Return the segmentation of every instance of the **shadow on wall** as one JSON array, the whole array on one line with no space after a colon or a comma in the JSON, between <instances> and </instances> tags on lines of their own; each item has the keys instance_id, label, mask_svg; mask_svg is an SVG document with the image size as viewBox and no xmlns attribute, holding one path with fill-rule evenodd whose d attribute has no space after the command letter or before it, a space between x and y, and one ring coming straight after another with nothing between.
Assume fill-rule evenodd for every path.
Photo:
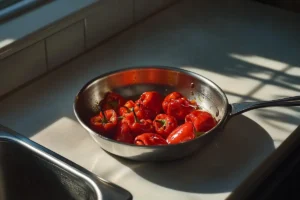
<instances>
[{"instance_id":1,"label":"shadow on wall","mask_svg":"<svg viewBox=\"0 0 300 200\"><path fill-rule=\"evenodd\" d=\"M300 13L300 2L297 0L287 0L289 1L283 0L256 0L256 1L268 4L272 6L278 7L282 9L286 9L286 10L295 12Z\"/></svg>"}]
</instances>

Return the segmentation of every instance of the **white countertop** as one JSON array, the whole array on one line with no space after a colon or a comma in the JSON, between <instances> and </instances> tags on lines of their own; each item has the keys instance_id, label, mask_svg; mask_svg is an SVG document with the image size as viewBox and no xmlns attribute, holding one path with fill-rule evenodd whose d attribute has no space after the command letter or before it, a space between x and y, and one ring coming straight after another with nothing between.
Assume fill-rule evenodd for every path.
<instances>
[{"instance_id":1,"label":"white countertop","mask_svg":"<svg viewBox=\"0 0 300 200\"><path fill-rule=\"evenodd\" d=\"M83 55L26 87L16 92L0 102L0 123L9 127L86 168L96 174L123 187L131 192L135 199L151 200L156 199L191 200L196 199L215 200L224 199L268 156L286 139L299 123L299 108L273 108L254 110L232 119L219 137L196 155L180 161L158 164L145 163L129 161L112 156L103 151L90 137L75 119L72 108L73 99L82 85L92 78L106 72L130 66L159 65L180 67L194 71L214 81L225 91L231 103L249 100L269 100L287 96L299 96L300 86L300 25L299 27L300 15L294 14L254 2L242 1L209 1L185 0L130 29L95 49Z\"/></svg>"}]
</instances>

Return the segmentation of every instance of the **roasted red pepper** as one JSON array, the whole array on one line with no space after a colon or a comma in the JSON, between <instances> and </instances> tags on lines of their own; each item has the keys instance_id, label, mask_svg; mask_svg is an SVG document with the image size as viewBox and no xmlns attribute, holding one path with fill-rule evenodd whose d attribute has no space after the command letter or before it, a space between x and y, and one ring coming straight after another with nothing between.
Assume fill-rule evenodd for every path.
<instances>
[{"instance_id":1,"label":"roasted red pepper","mask_svg":"<svg viewBox=\"0 0 300 200\"><path fill-rule=\"evenodd\" d=\"M163 97L162 96L160 93L154 91L150 91L148 92L144 92L137 101L137 102L141 104L146 108L151 110L154 111L155 115L159 114L161 112L162 108Z\"/></svg>"},{"instance_id":2,"label":"roasted red pepper","mask_svg":"<svg viewBox=\"0 0 300 200\"><path fill-rule=\"evenodd\" d=\"M192 112L185 117L185 122L189 122L193 123L194 127L195 127L196 131L201 132L206 132L210 130L214 127L216 126L216 121L212 116L210 113L204 111L198 110L196 110Z\"/></svg>"},{"instance_id":3,"label":"roasted red pepper","mask_svg":"<svg viewBox=\"0 0 300 200\"><path fill-rule=\"evenodd\" d=\"M174 130L170 133L166 140L168 144L175 144L182 143L187 141L192 140L199 136L203 134L202 132L196 132L194 128L192 123L191 122L187 122L179 126Z\"/></svg>"},{"instance_id":4,"label":"roasted red pepper","mask_svg":"<svg viewBox=\"0 0 300 200\"><path fill-rule=\"evenodd\" d=\"M134 144L139 145L147 145L151 146L156 145L167 145L168 143L166 141L161 135L153 133L144 133L140 135L135 138L134 143Z\"/></svg>"},{"instance_id":5,"label":"roasted red pepper","mask_svg":"<svg viewBox=\"0 0 300 200\"><path fill-rule=\"evenodd\" d=\"M123 120L123 122L128 123L129 126L131 130L132 135L135 137L140 134L147 132L154 132L154 129L152 121L149 119L138 119L138 117L136 115L134 109L133 112L127 115Z\"/></svg>"},{"instance_id":6,"label":"roasted red pepper","mask_svg":"<svg viewBox=\"0 0 300 200\"><path fill-rule=\"evenodd\" d=\"M153 124L155 128L156 132L165 138L167 138L170 133L177 127L177 121L175 117L169 115L163 114L158 114L153 122Z\"/></svg>"},{"instance_id":7,"label":"roasted red pepper","mask_svg":"<svg viewBox=\"0 0 300 200\"><path fill-rule=\"evenodd\" d=\"M155 111L145 107L144 105L139 102L137 102L136 107L135 105L134 110L139 119L149 119L153 120L157 114L156 113Z\"/></svg>"},{"instance_id":8,"label":"roasted red pepper","mask_svg":"<svg viewBox=\"0 0 300 200\"><path fill-rule=\"evenodd\" d=\"M125 117L129 114L132 113L133 110L133 108L138 119L151 119L155 118L155 113L152 111L146 108L141 104L136 105L132 100L130 100L126 102L125 105L119 108L119 115Z\"/></svg>"},{"instance_id":9,"label":"roasted red pepper","mask_svg":"<svg viewBox=\"0 0 300 200\"><path fill-rule=\"evenodd\" d=\"M111 136L115 130L118 120L116 112L112 109L104 111L101 110L100 114L96 116L92 117L90 121L92 129L96 131L98 133L107 136Z\"/></svg>"},{"instance_id":10,"label":"roasted red pepper","mask_svg":"<svg viewBox=\"0 0 300 200\"><path fill-rule=\"evenodd\" d=\"M178 92L173 92L171 93L165 97L162 103L162 106L164 111L167 110L168 106L168 104L170 101L170 100L174 99L178 99L183 97L183 95Z\"/></svg>"},{"instance_id":11,"label":"roasted red pepper","mask_svg":"<svg viewBox=\"0 0 300 200\"><path fill-rule=\"evenodd\" d=\"M181 94L177 92L173 92L166 97L163 102L162 105L163 108L165 113L169 115L174 116L178 121L186 119L185 118L185 116L197 108L197 106L196 102L192 101L190 101L185 97L181 95Z\"/></svg>"},{"instance_id":12,"label":"roasted red pepper","mask_svg":"<svg viewBox=\"0 0 300 200\"><path fill-rule=\"evenodd\" d=\"M117 141L121 142L128 143L132 144L134 140L134 138L132 134L131 135L131 130L128 124L123 122L119 122L117 126L117 130L115 136L114 134L114 139Z\"/></svg>"},{"instance_id":13,"label":"roasted red pepper","mask_svg":"<svg viewBox=\"0 0 300 200\"><path fill-rule=\"evenodd\" d=\"M119 108L119 112L117 113L121 116L125 116L124 117L128 114L132 112L132 110L135 106L135 105L134 101L130 100L128 101L124 104L124 105Z\"/></svg>"},{"instance_id":14,"label":"roasted red pepper","mask_svg":"<svg viewBox=\"0 0 300 200\"><path fill-rule=\"evenodd\" d=\"M112 109L118 112L118 109L125 104L126 100L120 95L114 92L107 92L103 100L100 103L100 105L103 109L104 110Z\"/></svg>"}]
</instances>

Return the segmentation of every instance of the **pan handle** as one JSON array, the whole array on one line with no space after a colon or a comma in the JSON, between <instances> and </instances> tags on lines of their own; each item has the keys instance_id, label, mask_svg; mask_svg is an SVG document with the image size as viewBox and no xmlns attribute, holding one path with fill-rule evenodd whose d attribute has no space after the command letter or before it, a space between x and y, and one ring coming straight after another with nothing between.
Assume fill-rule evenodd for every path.
<instances>
[{"instance_id":1,"label":"pan handle","mask_svg":"<svg viewBox=\"0 0 300 200\"><path fill-rule=\"evenodd\" d=\"M235 103L234 103L230 105L231 108L230 117L238 115L247 111L259 108L269 107L273 107L286 106L286 107L293 106L300 106L300 96L293 96L295 97L291 97L280 99L268 101L251 102Z\"/></svg>"}]
</instances>

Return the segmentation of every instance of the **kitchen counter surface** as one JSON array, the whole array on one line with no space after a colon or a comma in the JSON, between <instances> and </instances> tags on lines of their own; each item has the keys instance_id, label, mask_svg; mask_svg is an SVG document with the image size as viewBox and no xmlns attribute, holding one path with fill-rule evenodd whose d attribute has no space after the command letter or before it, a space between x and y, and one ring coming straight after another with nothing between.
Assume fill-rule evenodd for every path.
<instances>
[{"instance_id":1,"label":"kitchen counter surface","mask_svg":"<svg viewBox=\"0 0 300 200\"><path fill-rule=\"evenodd\" d=\"M225 91L231 103L236 102L266 100L299 95L300 87L300 35L299 15L250 1L210 1L184 0L150 18L113 38L100 46L77 58L38 80L1 100L0 105L0 123L7 126L84 167L96 174L123 187L131 192L135 199L151 200L156 199L191 200L196 199L215 200L224 199L287 138L299 123L300 109L295 107L258 109L233 118L222 133L210 144L193 156L179 161L157 164L128 161L108 154L97 145L75 119L72 108L74 97L83 84L96 76L109 71L133 66L158 65L180 67L196 72L211 79Z\"/></svg>"}]
</instances>

